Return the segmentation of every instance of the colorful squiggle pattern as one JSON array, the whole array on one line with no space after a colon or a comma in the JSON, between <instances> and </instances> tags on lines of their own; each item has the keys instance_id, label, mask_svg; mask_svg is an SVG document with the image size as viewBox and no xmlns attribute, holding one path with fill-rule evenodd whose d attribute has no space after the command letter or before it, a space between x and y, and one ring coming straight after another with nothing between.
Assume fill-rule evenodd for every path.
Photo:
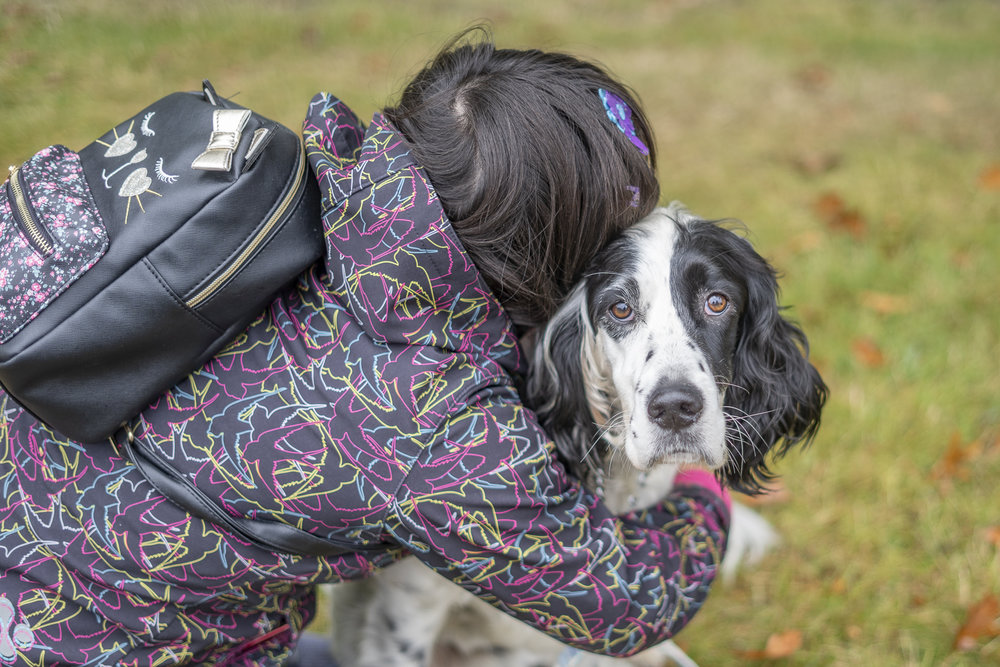
<instances>
[{"instance_id":1,"label":"colorful squiggle pattern","mask_svg":"<svg viewBox=\"0 0 1000 667\"><path fill-rule=\"evenodd\" d=\"M12 607L11 623L23 641L2 645L0 660L11 653L19 664L86 664L169 665L185 663L277 664L289 649L277 641L247 649L248 642L286 624L294 636L312 616L314 584L364 577L409 552L484 599L576 647L622 655L637 651L679 630L701 605L720 559L727 513L720 497L694 486L647 511L617 518L553 462L553 447L512 385L523 364L509 321L460 246L431 188L398 136L378 114L366 132L342 102L323 94L312 101L305 128L309 156L324 194L328 262L310 271L215 359L151 405L140 418L139 436L228 511L250 517L283 521L325 536L375 547L372 551L328 558L302 558L269 553L179 510L161 496L110 445L83 447L54 434L0 393L0 490L0 594Z\"/></svg>"}]
</instances>

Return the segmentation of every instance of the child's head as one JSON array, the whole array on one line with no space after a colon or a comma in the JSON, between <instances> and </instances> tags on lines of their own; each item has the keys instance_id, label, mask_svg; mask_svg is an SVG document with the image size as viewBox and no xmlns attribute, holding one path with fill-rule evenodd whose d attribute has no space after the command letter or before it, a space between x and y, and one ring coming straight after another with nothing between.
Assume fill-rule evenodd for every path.
<instances>
[{"instance_id":1,"label":"child's head","mask_svg":"<svg viewBox=\"0 0 1000 667\"><path fill-rule=\"evenodd\" d=\"M412 80L397 105L384 111L389 121L406 137L417 162L425 169L459 237L488 283L520 328L538 325L551 316L598 249L653 208L659 199L652 131L632 92L597 66L564 54L495 48L483 30L477 40L456 39Z\"/></svg>"}]
</instances>

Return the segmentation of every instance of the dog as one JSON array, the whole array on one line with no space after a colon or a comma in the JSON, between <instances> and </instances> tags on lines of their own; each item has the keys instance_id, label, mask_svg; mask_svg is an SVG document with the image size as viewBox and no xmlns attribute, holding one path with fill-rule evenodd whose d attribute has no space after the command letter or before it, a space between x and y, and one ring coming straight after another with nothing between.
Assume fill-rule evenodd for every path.
<instances>
[{"instance_id":1,"label":"dog","mask_svg":"<svg viewBox=\"0 0 1000 667\"><path fill-rule=\"evenodd\" d=\"M747 240L721 223L701 220L677 202L651 213L600 252L586 275L537 338L526 395L569 470L602 497L616 514L657 503L669 490L679 466L694 465L710 468L731 488L754 495L774 477L767 460L814 439L828 390L808 356L808 342L801 329L785 318L778 304L777 274ZM478 600L413 559L404 559L367 580L332 586L335 651L342 667L422 665L661 665L666 657L681 665L695 664L669 640L626 660L576 652ZM777 535L764 518L735 502L722 577L730 577L741 562L753 562L776 543Z\"/></svg>"}]
</instances>

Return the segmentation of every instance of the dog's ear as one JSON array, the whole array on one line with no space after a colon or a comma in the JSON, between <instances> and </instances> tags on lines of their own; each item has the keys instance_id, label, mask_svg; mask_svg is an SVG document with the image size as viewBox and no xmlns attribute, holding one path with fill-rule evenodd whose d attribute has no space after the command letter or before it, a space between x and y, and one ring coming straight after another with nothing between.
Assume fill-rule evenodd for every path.
<instances>
[{"instance_id":1,"label":"dog's ear","mask_svg":"<svg viewBox=\"0 0 1000 667\"><path fill-rule=\"evenodd\" d=\"M584 391L585 383L584 358L586 350L593 346L593 334L587 317L586 290L584 285L578 285L540 333L527 378L527 404L534 409L542 426L555 443L558 454L570 471L581 480L585 478L588 468L585 462L586 449L595 426L588 419L590 412Z\"/></svg>"},{"instance_id":2,"label":"dog's ear","mask_svg":"<svg viewBox=\"0 0 1000 667\"><path fill-rule=\"evenodd\" d=\"M738 253L746 256L739 260L748 288L748 303L742 314L734 362L732 385L726 393L729 447L733 450L724 473L729 486L750 494L759 493L766 482L774 477L767 464L766 455L781 457L795 444L806 444L815 436L828 391L818 371L808 360L809 348L807 338L801 329L784 317L778 303L778 280L773 268L757 254L745 239L737 237Z\"/></svg>"}]
</instances>

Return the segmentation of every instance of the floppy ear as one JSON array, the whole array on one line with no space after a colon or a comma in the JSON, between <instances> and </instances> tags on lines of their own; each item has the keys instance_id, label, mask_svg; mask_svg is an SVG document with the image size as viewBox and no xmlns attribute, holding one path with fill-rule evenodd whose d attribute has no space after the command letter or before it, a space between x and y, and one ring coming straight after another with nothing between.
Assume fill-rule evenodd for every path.
<instances>
[{"instance_id":1,"label":"floppy ear","mask_svg":"<svg viewBox=\"0 0 1000 667\"><path fill-rule=\"evenodd\" d=\"M534 408L542 426L554 441L558 454L572 474L583 480L594 467L594 461L586 461L588 448L596 434L595 424L589 419L591 412L585 393L590 373L587 368L593 360L594 335L587 316L586 290L584 285L578 285L542 331L527 377L527 404Z\"/></svg>"},{"instance_id":2,"label":"floppy ear","mask_svg":"<svg viewBox=\"0 0 1000 667\"><path fill-rule=\"evenodd\" d=\"M734 235L738 246L735 252L744 256L739 261L748 288L748 304L741 316L732 383L726 394L727 432L730 460L723 472L727 482L735 489L752 494L759 493L764 483L774 478L764 458L770 450L777 459L785 454L789 448L797 444L805 445L816 435L828 390L818 372L808 359L808 340L800 328L783 317L778 302L778 284L775 272L767 262L757 254L746 240Z\"/></svg>"}]
</instances>

